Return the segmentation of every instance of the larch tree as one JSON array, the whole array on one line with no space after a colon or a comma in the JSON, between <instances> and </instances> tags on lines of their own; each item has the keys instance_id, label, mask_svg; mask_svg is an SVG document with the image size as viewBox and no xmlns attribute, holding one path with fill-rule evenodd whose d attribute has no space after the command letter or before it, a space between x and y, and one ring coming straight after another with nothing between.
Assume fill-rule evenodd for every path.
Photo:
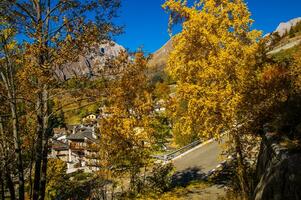
<instances>
[{"instance_id":1,"label":"larch tree","mask_svg":"<svg viewBox=\"0 0 301 200\"><path fill-rule=\"evenodd\" d=\"M163 6L171 15L171 23L182 22L182 31L178 34L174 36L174 50L171 52L168 63L167 70L172 77L177 81L177 87L176 96L172 100L171 112L174 126L173 128L174 134L189 135L197 135L201 137L209 138L213 137L220 138L223 133L228 132L234 144L238 162L238 172L240 179L240 185L244 196L248 196L250 192L242 150L241 135L248 132L247 128L252 120L252 115L250 102L247 98L253 98L252 87L257 86L257 79L258 63L257 54L259 47L258 41L260 37L260 32L251 29L252 21L246 3L242 0L202 0L198 1L192 6L188 6L187 1L175 0L167 0Z\"/></svg>"},{"instance_id":2,"label":"larch tree","mask_svg":"<svg viewBox=\"0 0 301 200\"><path fill-rule=\"evenodd\" d=\"M87 1L75 0L4 0L0 2L0 15L4 17L5 21L9 24L16 30L16 34L20 35L26 41L24 44L24 60L22 70L19 74L22 84L20 88L23 92L25 98L33 103L32 107L36 124L34 154L34 165L33 200L44 199L47 179L47 165L48 143L53 128L53 117L56 113L52 108L52 102L55 91L61 85L55 75L55 69L67 64L78 60L79 55L84 55L90 48L94 44L100 43L109 38L111 34L117 33L121 30L113 24L112 20L116 15L116 10L120 5L120 0L91 0ZM24 187L20 177L19 184L19 200L24 199Z\"/></svg>"}]
</instances>

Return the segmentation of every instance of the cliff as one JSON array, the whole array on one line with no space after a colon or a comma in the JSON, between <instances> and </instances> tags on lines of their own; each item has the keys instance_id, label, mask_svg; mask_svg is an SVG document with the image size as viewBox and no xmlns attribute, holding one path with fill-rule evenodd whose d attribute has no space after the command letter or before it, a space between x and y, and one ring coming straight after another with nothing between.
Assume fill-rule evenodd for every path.
<instances>
[{"instance_id":1,"label":"cliff","mask_svg":"<svg viewBox=\"0 0 301 200\"><path fill-rule=\"evenodd\" d=\"M125 51L125 48L112 41L111 41L101 44L97 44L89 49L89 52L85 55L79 55L78 61L76 62L71 62L63 66L58 67L55 69L55 73L56 77L60 80L66 80L77 77L85 77L90 78L97 77L101 72L105 66L107 61L110 59L115 58L118 56L121 51Z\"/></svg>"}]
</instances>

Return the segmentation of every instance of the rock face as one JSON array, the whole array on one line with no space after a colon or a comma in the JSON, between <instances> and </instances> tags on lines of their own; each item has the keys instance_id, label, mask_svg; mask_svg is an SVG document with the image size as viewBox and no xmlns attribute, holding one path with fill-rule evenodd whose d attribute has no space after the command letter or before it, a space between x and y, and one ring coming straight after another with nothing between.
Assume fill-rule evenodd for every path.
<instances>
[{"instance_id":1,"label":"rock face","mask_svg":"<svg viewBox=\"0 0 301 200\"><path fill-rule=\"evenodd\" d=\"M299 17L294 19L293 19L287 22L283 22L279 24L279 25L275 31L276 32L281 36L283 36L286 32L291 31L289 30L299 22L301 21L301 17Z\"/></svg>"},{"instance_id":2,"label":"rock face","mask_svg":"<svg viewBox=\"0 0 301 200\"><path fill-rule=\"evenodd\" d=\"M258 160L257 171L258 184L255 190L254 197L255 200L297 200L301 199L301 154L300 150L290 149L281 145L281 141L284 141L281 138L272 134L266 134L262 143L260 152Z\"/></svg>"},{"instance_id":3,"label":"rock face","mask_svg":"<svg viewBox=\"0 0 301 200\"><path fill-rule=\"evenodd\" d=\"M79 62L73 62L60 67L60 68L55 69L55 74L59 80L67 80L76 77L85 77L92 78L98 75L100 71L104 68L107 60L118 56L118 55L121 51L125 51L125 48L112 41L103 44L97 45L96 45L85 55L80 55L78 61Z\"/></svg>"}]
</instances>

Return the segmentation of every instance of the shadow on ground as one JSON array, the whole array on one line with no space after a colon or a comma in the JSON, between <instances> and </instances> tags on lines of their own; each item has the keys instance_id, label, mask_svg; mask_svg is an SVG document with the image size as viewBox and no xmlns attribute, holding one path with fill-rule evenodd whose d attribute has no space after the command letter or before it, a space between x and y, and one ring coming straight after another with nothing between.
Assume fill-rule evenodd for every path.
<instances>
[{"instance_id":1,"label":"shadow on ground","mask_svg":"<svg viewBox=\"0 0 301 200\"><path fill-rule=\"evenodd\" d=\"M195 167L193 168L189 168L185 170L177 172L173 175L172 180L172 184L170 190L174 192L172 193L181 197L185 197L185 199L192 199L207 200L209 199L214 200L218 200L223 198L226 194L226 186L229 180L229 176L221 172L211 177L207 174L200 168ZM177 189L173 190L173 189L179 187L181 188L178 190ZM182 187L185 189L181 189Z\"/></svg>"},{"instance_id":2,"label":"shadow on ground","mask_svg":"<svg viewBox=\"0 0 301 200\"><path fill-rule=\"evenodd\" d=\"M206 175L200 168L194 167L193 168L189 168L185 170L177 172L172 176L172 187L181 186L187 186L190 182L200 180L204 180L206 176Z\"/></svg>"},{"instance_id":3,"label":"shadow on ground","mask_svg":"<svg viewBox=\"0 0 301 200\"><path fill-rule=\"evenodd\" d=\"M182 186L183 187L187 186L190 182L195 181L203 181L209 184L224 186L228 185L231 180L232 179L234 174L233 171L233 166L229 165L223 167L223 170L217 172L212 174L209 176L208 174L204 173L200 167L195 167L186 169L182 171L176 172L172 177L172 187Z\"/></svg>"}]
</instances>

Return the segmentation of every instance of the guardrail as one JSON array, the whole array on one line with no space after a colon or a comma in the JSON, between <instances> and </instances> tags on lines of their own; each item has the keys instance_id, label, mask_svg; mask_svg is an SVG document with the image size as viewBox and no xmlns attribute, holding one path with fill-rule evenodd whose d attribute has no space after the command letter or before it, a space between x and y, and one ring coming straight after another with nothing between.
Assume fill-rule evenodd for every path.
<instances>
[{"instance_id":1,"label":"guardrail","mask_svg":"<svg viewBox=\"0 0 301 200\"><path fill-rule=\"evenodd\" d=\"M169 161L178 156L195 147L198 145L199 145L204 142L205 144L206 142L207 141L197 140L171 153L170 153L163 155L154 155L151 157L158 159L158 160ZM220 135L222 136L226 135L228 133L233 130L241 128L245 123L240 123L242 124L234 125L233 124L233 128L230 130L225 131ZM207 142L214 140L215 139L210 139L212 140L208 140Z\"/></svg>"},{"instance_id":2,"label":"guardrail","mask_svg":"<svg viewBox=\"0 0 301 200\"><path fill-rule=\"evenodd\" d=\"M167 154L163 155L153 155L152 157L157 159L160 160L167 161L171 160L176 157L180 155L202 143L202 140L198 140L196 141L195 141L183 147L182 147L179 149Z\"/></svg>"}]
</instances>

